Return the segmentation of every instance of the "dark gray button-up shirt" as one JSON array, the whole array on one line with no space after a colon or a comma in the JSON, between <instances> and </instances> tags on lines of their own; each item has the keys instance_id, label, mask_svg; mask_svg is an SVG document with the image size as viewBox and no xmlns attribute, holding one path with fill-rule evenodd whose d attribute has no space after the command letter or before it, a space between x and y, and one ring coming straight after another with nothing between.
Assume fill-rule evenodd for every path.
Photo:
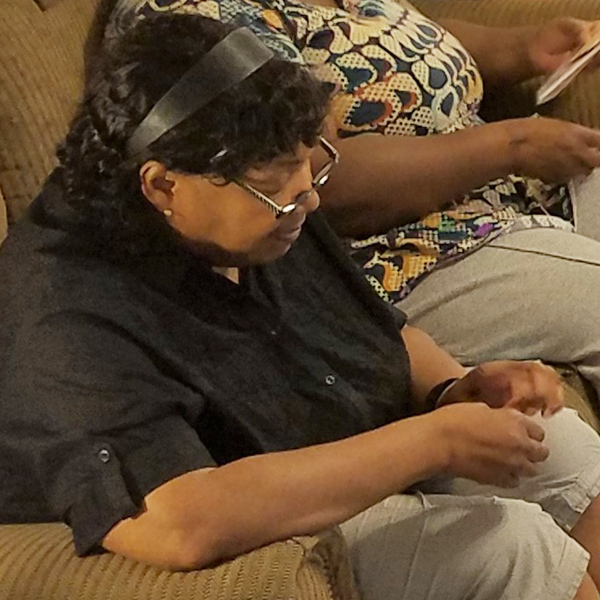
<instances>
[{"instance_id":1,"label":"dark gray button-up shirt","mask_svg":"<svg viewBox=\"0 0 600 600\"><path fill-rule=\"evenodd\" d=\"M394 313L377 297L319 214L309 217L303 234L287 255L270 265L242 270L239 286L219 275L185 249L173 246L134 265L127 260L105 260L101 245L89 243L85 236L64 229L48 218L46 207L56 201L57 188L49 185L34 204L29 217L15 227L0 252L0 521L13 522L64 520L72 527L78 553L90 552L116 522L137 512L145 495L168 480L193 469L226 463L244 456L328 442L381 426L409 414L409 371L407 355L398 331L404 316Z\"/></svg>"}]
</instances>

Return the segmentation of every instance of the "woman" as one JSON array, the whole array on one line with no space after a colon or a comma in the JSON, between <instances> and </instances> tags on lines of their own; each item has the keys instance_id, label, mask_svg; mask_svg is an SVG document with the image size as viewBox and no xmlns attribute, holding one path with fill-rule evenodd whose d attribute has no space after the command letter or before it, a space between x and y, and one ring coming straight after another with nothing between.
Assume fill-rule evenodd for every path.
<instances>
[{"instance_id":1,"label":"woman","mask_svg":"<svg viewBox=\"0 0 600 600\"><path fill-rule=\"evenodd\" d=\"M597 435L562 405L559 381L551 369L538 363L495 362L468 372L420 331L409 327L377 297L316 210L319 190L338 162L336 149L320 138L329 96L303 67L279 59L250 32L196 16L171 16L138 23L99 64L59 155L60 162L26 219L14 227L0 250L0 474L0 516L5 521L64 520L71 526L80 555L101 548L169 569L195 569L276 540L340 524L349 545L364 598L525 599L597 600L600 577L600 442ZM310 157L318 144L330 158L315 177L311 177ZM397 493L422 484L451 494ZM413 416L412 403L427 406L428 414ZM542 410L549 420L528 416ZM488 498L500 494L520 500Z\"/></svg>"},{"instance_id":2,"label":"woman","mask_svg":"<svg viewBox=\"0 0 600 600\"><path fill-rule=\"evenodd\" d=\"M477 114L484 85L498 89L557 68L582 43L592 25L572 19L559 19L541 26L506 29L483 27L456 21L435 24L403 2L387 0L292 0L219 2L190 0L122 0L113 25L125 29L135 7L137 16L181 10L250 26L284 57L311 65L318 77L336 87L332 110L340 139L340 164L323 197L323 205L338 233L351 237L354 256L381 297L404 310L412 323L426 330L465 365L498 358L536 359L573 364L600 391L600 332L598 324L600 281L600 225L595 202L578 208L576 230L591 239L574 234L572 205L564 183L600 165L600 133L574 124L547 119L517 119L482 126Z\"/></svg>"}]
</instances>

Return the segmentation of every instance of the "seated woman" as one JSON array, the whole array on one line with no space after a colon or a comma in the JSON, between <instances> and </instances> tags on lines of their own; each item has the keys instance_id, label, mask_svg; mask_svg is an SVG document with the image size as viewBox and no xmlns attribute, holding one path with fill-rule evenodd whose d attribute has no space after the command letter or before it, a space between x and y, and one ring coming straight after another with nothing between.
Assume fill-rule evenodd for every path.
<instances>
[{"instance_id":1,"label":"seated woman","mask_svg":"<svg viewBox=\"0 0 600 600\"><path fill-rule=\"evenodd\" d=\"M135 7L137 16L182 10L252 27L280 55L312 66L317 77L337 87L332 110L339 137L340 164L323 195L323 204L337 233L351 237L354 256L381 297L406 311L410 322L424 329L465 365L498 358L539 358L546 361L572 363L600 391L600 245L600 211L595 203L577 207L574 230L571 200L563 183L600 165L600 132L557 120L527 118L482 125L477 115L484 85L499 88L555 69L581 43L589 24L564 18L536 27L495 29L454 21L436 24L404 3L390 0L276 0L257 2L246 0L121 0L113 26L125 29Z\"/></svg>"},{"instance_id":2,"label":"seated woman","mask_svg":"<svg viewBox=\"0 0 600 600\"><path fill-rule=\"evenodd\" d=\"M278 59L250 32L196 16L171 16L138 23L97 66L80 110L59 153L60 163L25 219L14 228L0 250L0 474L0 514L3 522L65 520L71 527L80 555L101 548L169 569L195 569L276 540L340 524L349 545L364 599L597 599L600 580L600 438L571 411L564 410L557 375L539 363L491 362L469 372L379 299L317 211L319 189L337 164L337 150L320 138L328 93L302 66ZM312 177L310 158L319 141L330 160ZM413 404L428 407L425 415L413 416ZM529 416L541 410L551 419Z\"/></svg>"}]
</instances>

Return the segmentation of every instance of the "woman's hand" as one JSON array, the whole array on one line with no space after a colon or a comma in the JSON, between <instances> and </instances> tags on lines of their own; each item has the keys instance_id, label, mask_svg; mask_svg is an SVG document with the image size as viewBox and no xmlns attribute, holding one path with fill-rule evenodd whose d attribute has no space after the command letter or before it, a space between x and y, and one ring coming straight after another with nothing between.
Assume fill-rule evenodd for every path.
<instances>
[{"instance_id":1,"label":"woman's hand","mask_svg":"<svg viewBox=\"0 0 600 600\"><path fill-rule=\"evenodd\" d=\"M482 402L493 408L513 408L529 416L541 410L544 415L553 415L564 407L564 395L559 376L553 369L539 362L527 361L522 362L512 361L496 361L481 364L456 382L441 398L441 405L465 402Z\"/></svg>"},{"instance_id":2,"label":"woman's hand","mask_svg":"<svg viewBox=\"0 0 600 600\"><path fill-rule=\"evenodd\" d=\"M444 449L447 455L445 472L455 476L468 478L482 483L514 488L523 477L529 477L537 474L537 463L544 461L549 455L548 447L542 443L545 435L543 428L529 417L516 410L507 408L493 410L481 403L448 406L429 414L437 421L438 442Z\"/></svg>"},{"instance_id":3,"label":"woman's hand","mask_svg":"<svg viewBox=\"0 0 600 600\"><path fill-rule=\"evenodd\" d=\"M565 17L555 19L538 27L537 31L529 40L527 47L527 53L533 72L540 74L550 74L568 60L587 42L600 33L600 21L587 21ZM600 56L589 63L592 68L600 66Z\"/></svg>"},{"instance_id":4,"label":"woman's hand","mask_svg":"<svg viewBox=\"0 0 600 600\"><path fill-rule=\"evenodd\" d=\"M563 183L576 176L589 174L594 169L600 167L600 131L566 121L546 118L523 118L503 121L497 124L503 127L507 138L509 158L512 172L531 177L535 177L547 182L556 182Z\"/></svg>"},{"instance_id":5,"label":"woman's hand","mask_svg":"<svg viewBox=\"0 0 600 600\"><path fill-rule=\"evenodd\" d=\"M586 21L573 18L564 17L552 20L539 26L531 25L515 27L494 27L479 25L458 20L441 20L440 24L448 28L463 44L474 58L484 79L486 86L502 86L511 85L537 76L551 73L573 56L589 41L595 37L600 28L600 21ZM594 61L596 65L600 64L600 57Z\"/></svg>"}]
</instances>

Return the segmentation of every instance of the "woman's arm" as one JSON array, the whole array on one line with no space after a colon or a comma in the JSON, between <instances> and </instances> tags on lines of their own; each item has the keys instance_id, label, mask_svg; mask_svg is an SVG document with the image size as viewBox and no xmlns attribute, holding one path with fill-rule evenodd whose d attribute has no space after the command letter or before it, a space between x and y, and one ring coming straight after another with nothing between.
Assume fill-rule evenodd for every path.
<instances>
[{"instance_id":1,"label":"woman's arm","mask_svg":"<svg viewBox=\"0 0 600 600\"><path fill-rule=\"evenodd\" d=\"M323 206L339 234L359 237L386 231L392 227L411 222L436 210L491 180L515 173L540 178L549 182L563 182L599 166L600 133L556 120L519 119L491 124L444 136L415 137L363 135L336 141L341 155L340 163L322 193ZM562 18L537 27L493 28L452 20L443 23L460 38L476 59L488 84L513 83L540 73L553 71L591 35L598 23Z\"/></svg>"},{"instance_id":2,"label":"woman's arm","mask_svg":"<svg viewBox=\"0 0 600 600\"><path fill-rule=\"evenodd\" d=\"M108 550L152 564L177 570L198 568L289 536L311 533L340 523L381 500L437 473L446 473L504 486L515 486L520 478L535 473L534 463L545 460L548 449L542 444L543 430L522 413L510 408L493 409L481 402L456 404L339 441L300 449L245 458L217 468L193 471L163 484L145 498L144 509L139 516L121 521L104 537L103 546ZM476 390L498 387L498 371L504 383L511 368L496 369L490 378L484 371L474 377L469 373L422 331L406 326L402 331L410 359L414 394L420 402L434 385L450 377L460 377L458 396L472 400L467 394ZM519 384L505 400L518 392L528 398L532 395L532 371L537 372L539 392L551 399L555 382L527 363L513 383Z\"/></svg>"},{"instance_id":3,"label":"woman's arm","mask_svg":"<svg viewBox=\"0 0 600 600\"><path fill-rule=\"evenodd\" d=\"M450 134L421 137L362 135L334 141L340 153L340 161L327 184L320 192L323 208L339 235L360 237L386 231L393 227L408 223L437 210L453 200L459 200L468 192L496 178L503 177L510 173L518 173L551 181L565 181L577 175L589 173L591 169L600 166L600 132L574 124L551 119L529 119L508 120L476 127ZM324 157L315 151L316 168Z\"/></svg>"},{"instance_id":4,"label":"woman's arm","mask_svg":"<svg viewBox=\"0 0 600 600\"><path fill-rule=\"evenodd\" d=\"M444 205L493 179L511 173L512 167L508 140L504 125L493 124L442 136L413 137L372 135L363 135L337 140L335 144L340 154L340 162L333 171L327 184L320 193L322 205L338 234L358 237L386 231L392 227L410 222L439 209ZM485 156L485 160L473 159Z\"/></svg>"},{"instance_id":5,"label":"woman's arm","mask_svg":"<svg viewBox=\"0 0 600 600\"><path fill-rule=\"evenodd\" d=\"M103 544L106 549L150 563L177 570L197 568L244 552L278 539L315 532L341 522L387 496L444 469L448 458L443 444L431 445L436 426L430 419L418 417L341 441L292 451L266 454L243 459L215 469L205 469L188 473L163 485L146 497L145 510L139 517L121 522L106 537ZM161 539L160 546L152 542Z\"/></svg>"},{"instance_id":6,"label":"woman's arm","mask_svg":"<svg viewBox=\"0 0 600 600\"><path fill-rule=\"evenodd\" d=\"M564 394L559 376L554 370L538 361L495 361L484 363L472 369L465 369L449 354L435 343L433 339L423 331L415 327L405 326L401 332L409 356L412 379L412 390L416 410L422 412L433 408L427 406L425 401L430 390L438 384L451 378L457 378L457 382L445 391L442 405L464 402L483 402L493 408L508 407L515 408L527 414L534 414L539 411L550 416L563 408L564 402Z\"/></svg>"},{"instance_id":7,"label":"woman's arm","mask_svg":"<svg viewBox=\"0 0 600 600\"><path fill-rule=\"evenodd\" d=\"M490 27L457 20L441 20L440 24L446 28L458 38L477 62L486 86L512 85L539 75L550 73L555 70L564 62L593 35L594 23L566 17L555 19L538 26L504 27Z\"/></svg>"},{"instance_id":8,"label":"woman's arm","mask_svg":"<svg viewBox=\"0 0 600 600\"><path fill-rule=\"evenodd\" d=\"M543 430L526 416L511 409L494 410L482 404L461 404L444 408L429 414L404 420L348 439L302 449L248 457L218 468L193 471L163 484L145 498L144 509L138 516L120 521L104 538L103 545L107 550L151 564L174 570L196 569L288 536L311 533L338 524L370 506L418 481L442 472L506 486L515 486L519 479L535 472L534 463L545 460L548 449L542 444Z\"/></svg>"},{"instance_id":9,"label":"woman's arm","mask_svg":"<svg viewBox=\"0 0 600 600\"><path fill-rule=\"evenodd\" d=\"M410 326L404 326L401 331L407 352L409 356L413 397L416 407L423 407L429 391L439 383L450 378L463 378L469 371L438 345L430 336L420 329Z\"/></svg>"},{"instance_id":10,"label":"woman's arm","mask_svg":"<svg viewBox=\"0 0 600 600\"><path fill-rule=\"evenodd\" d=\"M451 19L439 20L439 23L459 39L475 60L487 87L503 84L509 85L524 81L540 74L538 68L532 63L529 53L529 46L531 41L537 33L537 26L506 27L492 27Z\"/></svg>"}]
</instances>

